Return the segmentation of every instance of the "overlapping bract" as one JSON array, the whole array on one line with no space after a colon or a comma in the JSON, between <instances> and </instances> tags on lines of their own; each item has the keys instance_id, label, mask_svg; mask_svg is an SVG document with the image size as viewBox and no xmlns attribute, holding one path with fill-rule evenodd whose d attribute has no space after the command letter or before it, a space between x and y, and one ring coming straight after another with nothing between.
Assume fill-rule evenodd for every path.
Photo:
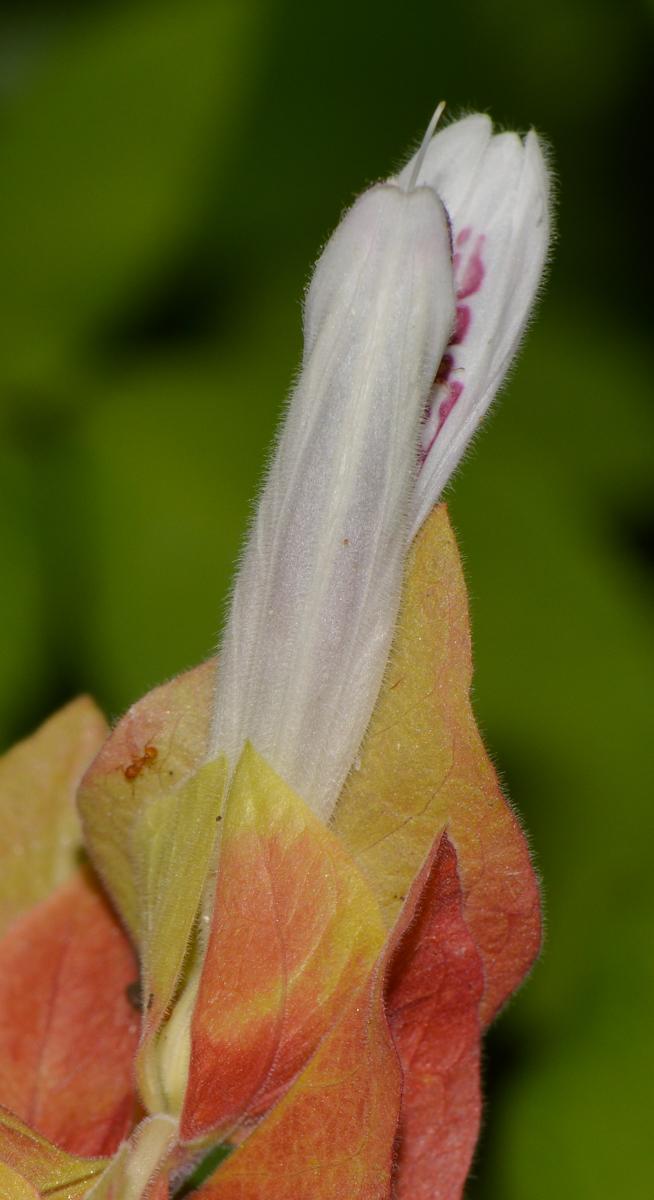
<instances>
[{"instance_id":1,"label":"overlapping bract","mask_svg":"<svg viewBox=\"0 0 654 1200\"><path fill-rule=\"evenodd\" d=\"M465 590L453 536L443 507L429 519L411 554L396 645L373 724L330 829L326 827L253 750L247 750L225 800L218 775L208 789L213 802L193 809L192 790L202 768L211 694L211 663L150 694L123 719L86 776L81 795L89 845L130 929L152 979L167 979L167 1002L142 997L140 1079L160 1079L162 1041L190 982L202 972L195 1004L186 1027L188 1076L181 1125L164 1089L141 1093L152 1114L118 1150L128 1127L98 1119L108 1109L106 1071L132 1078L136 1041L96 1038L95 1074L66 1107L66 1129L48 1124L49 1143L28 1118L8 1115L0 1129L1 1182L13 1200L42 1195L136 1200L148 1186L158 1198L218 1139L227 1140L233 1151L200 1189L203 1200L340 1200L345 1195L384 1200L393 1185L398 1200L460 1197L477 1136L480 1110L479 1053L481 1028L532 962L538 943L538 896L523 837L501 793L475 727L469 706L470 652ZM31 979L45 969L66 925L55 915L76 895L78 916L99 904L115 957L82 981L64 972L60 987L74 987L78 1004L122 1011L126 1023L138 1023L124 991L135 969L127 938L93 886L82 875L11 926L0 953L10 954L27 920ZM179 821L179 800L185 796L203 829L207 869L204 890L189 876L184 855L198 833ZM55 1021L43 1040L44 1061L76 1061L74 1039L62 1040ZM174 911L189 878L196 906L186 939ZM31 1006L5 1008L0 1017L12 1015L18 1048L34 1017ZM144 870L148 847L135 834L145 820L154 837L150 871ZM44 1111L56 1111L56 1076L45 1082ZM96 1117L97 1142L83 1140ZM132 780L130 765L147 760ZM78 1146L91 1158L74 1158Z\"/></svg>"},{"instance_id":2,"label":"overlapping bract","mask_svg":"<svg viewBox=\"0 0 654 1200\"><path fill-rule=\"evenodd\" d=\"M470 707L471 658L465 587L446 511L432 507L499 386L520 338L538 285L548 239L547 174L536 136L493 135L490 120L476 115L439 133L401 176L366 192L347 214L319 260L305 306L305 359L235 588L218 675L212 662L150 693L121 720L86 773L78 799L86 847L96 871L74 871L81 842L71 796L104 735L102 720L88 700L70 706L0 762L0 806L8 812L9 839L1 849L0 952L0 1188L12 1200L58 1195L73 1200L159 1200L194 1187L203 1200L399 1200L459 1200L474 1149L480 1119L480 1032L526 973L540 945L538 894L523 836L484 751ZM192 1174L208 1150L223 1161L204 1183Z\"/></svg>"},{"instance_id":3,"label":"overlapping bract","mask_svg":"<svg viewBox=\"0 0 654 1200\"><path fill-rule=\"evenodd\" d=\"M438 835L446 829L457 853L464 900L464 916L484 962L484 993L480 1009L482 1024L488 1023L522 979L538 951L540 935L539 897L526 843L515 816L505 800L477 728L469 697L472 676L472 655L465 586L459 555L444 505L436 509L413 545L393 655L361 755L360 770L352 772L339 803L332 827L370 881L389 928L393 926L412 881Z\"/></svg>"}]
</instances>

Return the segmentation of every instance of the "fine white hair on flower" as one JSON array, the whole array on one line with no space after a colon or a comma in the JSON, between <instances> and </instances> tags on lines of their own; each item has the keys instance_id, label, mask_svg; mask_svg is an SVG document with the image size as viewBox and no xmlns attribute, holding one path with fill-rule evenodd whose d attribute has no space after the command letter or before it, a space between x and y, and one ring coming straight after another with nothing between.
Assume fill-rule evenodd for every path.
<instances>
[{"instance_id":1,"label":"fine white hair on flower","mask_svg":"<svg viewBox=\"0 0 654 1200\"><path fill-rule=\"evenodd\" d=\"M457 304L456 326L434 381L422 426L419 470L414 491L408 537L412 538L433 508L495 396L517 350L535 300L547 255L550 231L548 170L537 136L532 130L523 141L516 133L493 134L493 124L487 115L475 114L453 123L431 138L417 176L417 183L432 186L444 203L452 228L454 286ZM399 175L399 182L406 187L412 177L418 152Z\"/></svg>"},{"instance_id":2,"label":"fine white hair on flower","mask_svg":"<svg viewBox=\"0 0 654 1200\"><path fill-rule=\"evenodd\" d=\"M329 817L367 727L382 680L397 619L406 549L408 517L418 461L420 428L433 381L452 332L455 314L449 229L444 207L431 186L401 187L395 182L376 186L359 198L344 218L319 259L307 296L304 315L305 349L301 375L291 400L235 586L217 672L211 755L224 751L232 772L247 738L280 776L326 821Z\"/></svg>"},{"instance_id":3,"label":"fine white hair on flower","mask_svg":"<svg viewBox=\"0 0 654 1200\"><path fill-rule=\"evenodd\" d=\"M319 259L305 302L303 368L290 403L236 581L217 674L210 757L224 751L232 772L248 739L283 780L324 820L328 820L364 735L378 695L396 625L407 546L437 500L498 389L520 341L538 286L547 252L549 225L547 170L536 135L493 134L490 118L470 115L431 137L436 114L420 150L398 178L366 191L346 215Z\"/></svg>"}]
</instances>

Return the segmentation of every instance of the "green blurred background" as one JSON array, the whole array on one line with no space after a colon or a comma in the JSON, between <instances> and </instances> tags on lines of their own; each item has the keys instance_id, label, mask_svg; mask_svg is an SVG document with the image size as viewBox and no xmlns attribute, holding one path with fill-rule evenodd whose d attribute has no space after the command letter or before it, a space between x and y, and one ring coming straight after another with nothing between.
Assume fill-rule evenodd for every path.
<instances>
[{"instance_id":1,"label":"green blurred background","mask_svg":"<svg viewBox=\"0 0 654 1200\"><path fill-rule=\"evenodd\" d=\"M270 439L300 355L300 301L311 263L352 195L399 163L444 95L452 112L479 107L510 128L536 126L552 144L559 183L559 240L547 290L513 379L451 489L451 506L470 586L477 667L475 703L488 744L528 828L544 887L549 938L531 980L489 1036L486 1068L489 1113L468 1196L477 1200L650 1200L654 1193L654 803L654 415L653 292L654 10L635 0L337 0L320 5L300 0L107 0L103 3L22 0L0 6L0 733L5 746L78 691L90 690L113 718L149 687L205 658L215 645L231 574Z\"/></svg>"}]
</instances>

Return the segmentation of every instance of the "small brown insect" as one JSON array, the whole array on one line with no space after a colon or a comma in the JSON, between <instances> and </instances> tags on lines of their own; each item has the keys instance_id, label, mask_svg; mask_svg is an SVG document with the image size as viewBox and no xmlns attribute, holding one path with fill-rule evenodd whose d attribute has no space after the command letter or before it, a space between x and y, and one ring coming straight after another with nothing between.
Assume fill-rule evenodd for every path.
<instances>
[{"instance_id":1,"label":"small brown insect","mask_svg":"<svg viewBox=\"0 0 654 1200\"><path fill-rule=\"evenodd\" d=\"M434 380L435 385L441 386L447 382L454 365L454 360L452 355L445 353L443 356L439 365L437 373Z\"/></svg>"},{"instance_id":2,"label":"small brown insect","mask_svg":"<svg viewBox=\"0 0 654 1200\"><path fill-rule=\"evenodd\" d=\"M158 754L157 749L151 745L146 745L142 757L135 756L132 761L127 767L123 768L123 774L128 781L132 781L138 777L146 766L153 766Z\"/></svg>"}]
</instances>

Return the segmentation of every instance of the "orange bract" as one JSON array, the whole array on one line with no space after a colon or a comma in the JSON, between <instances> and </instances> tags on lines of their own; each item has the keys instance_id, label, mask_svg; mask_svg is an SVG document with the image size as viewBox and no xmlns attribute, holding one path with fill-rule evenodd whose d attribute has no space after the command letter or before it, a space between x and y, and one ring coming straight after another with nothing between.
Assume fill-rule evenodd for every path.
<instances>
[{"instance_id":1,"label":"orange bract","mask_svg":"<svg viewBox=\"0 0 654 1200\"><path fill-rule=\"evenodd\" d=\"M394 924L403 900L435 840L445 829L456 851L463 893L463 915L484 963L484 993L480 1007L480 1022L486 1025L522 979L533 962L540 946L540 912L538 890L524 835L502 792L478 731L469 699L472 665L467 596L456 543L444 504L435 509L414 542L409 560L397 635L384 684L360 756L360 770L350 774L333 821L333 829L365 873L390 928Z\"/></svg>"},{"instance_id":2,"label":"orange bract","mask_svg":"<svg viewBox=\"0 0 654 1200\"><path fill-rule=\"evenodd\" d=\"M381 973L373 971L362 987L354 991L304 1071L254 1132L196 1194L199 1200L347 1200L384 1200L389 1194L401 1094L401 1073L383 1010Z\"/></svg>"},{"instance_id":3,"label":"orange bract","mask_svg":"<svg viewBox=\"0 0 654 1200\"><path fill-rule=\"evenodd\" d=\"M139 1035L139 1019L126 997L126 986L138 976L138 966L126 935L88 872L81 872L14 924L0 944L0 1103L56 1145L76 1155L94 1156L113 1153L132 1127L136 1104L133 1080L133 1061Z\"/></svg>"},{"instance_id":4,"label":"orange bract","mask_svg":"<svg viewBox=\"0 0 654 1200\"><path fill-rule=\"evenodd\" d=\"M437 1179L439 1200L458 1200L466 1178L478 1136L481 1113L481 1095L479 1074L480 1032L477 1012L484 984L482 961L462 915L463 899L455 851L445 833L436 842L410 892L391 937L386 988L386 1008L394 1043L398 1051L404 1078L400 1132L397 1150L395 1189L398 1200L432 1200Z\"/></svg>"},{"instance_id":5,"label":"orange bract","mask_svg":"<svg viewBox=\"0 0 654 1200\"><path fill-rule=\"evenodd\" d=\"M199 1200L384 1200L459 1199L478 1135L480 1031L530 966L540 941L538 894L523 835L503 796L478 734L470 706L471 652L465 589L454 538L443 506L432 514L410 553L398 631L387 675L357 764L341 797L331 828L326 828L248 744L226 795L227 765L205 760L214 664L207 664L144 697L122 720L83 779L80 804L90 850L139 947L145 1002L137 1074L143 1098L152 1113L182 1112L178 1143L173 1118L158 1116L140 1126L99 1187L123 1189L139 1144L155 1139L150 1195L166 1196L167 1177L214 1140L230 1138L235 1149L198 1193ZM81 875L12 926L0 949L0 1100L61 1146L79 1153L109 1153L130 1130L135 1101L132 1081L139 1021L124 992L139 974L124 933L87 876ZM200 981L188 1008L191 1042L189 1079L166 1058L168 1032ZM38 1183L30 1167L30 1130L26 1165L16 1159L8 1131L0 1156L24 1199ZM156 1122L168 1122L159 1145Z\"/></svg>"},{"instance_id":6,"label":"orange bract","mask_svg":"<svg viewBox=\"0 0 654 1200\"><path fill-rule=\"evenodd\" d=\"M376 903L358 869L329 830L248 745L239 763L226 806L211 935L193 1019L191 1068L181 1128L182 1138L193 1139L212 1129L223 1131L265 1113L286 1090L335 1022L352 992L357 992L371 970L384 939L384 929Z\"/></svg>"},{"instance_id":7,"label":"orange bract","mask_svg":"<svg viewBox=\"0 0 654 1200\"><path fill-rule=\"evenodd\" d=\"M108 732L103 716L90 698L83 695L54 714L33 734L10 749L0 760L0 824L2 831L0 842L0 937L19 916L48 895L78 868L82 836L75 805L75 791L84 771L100 748Z\"/></svg>"}]
</instances>

